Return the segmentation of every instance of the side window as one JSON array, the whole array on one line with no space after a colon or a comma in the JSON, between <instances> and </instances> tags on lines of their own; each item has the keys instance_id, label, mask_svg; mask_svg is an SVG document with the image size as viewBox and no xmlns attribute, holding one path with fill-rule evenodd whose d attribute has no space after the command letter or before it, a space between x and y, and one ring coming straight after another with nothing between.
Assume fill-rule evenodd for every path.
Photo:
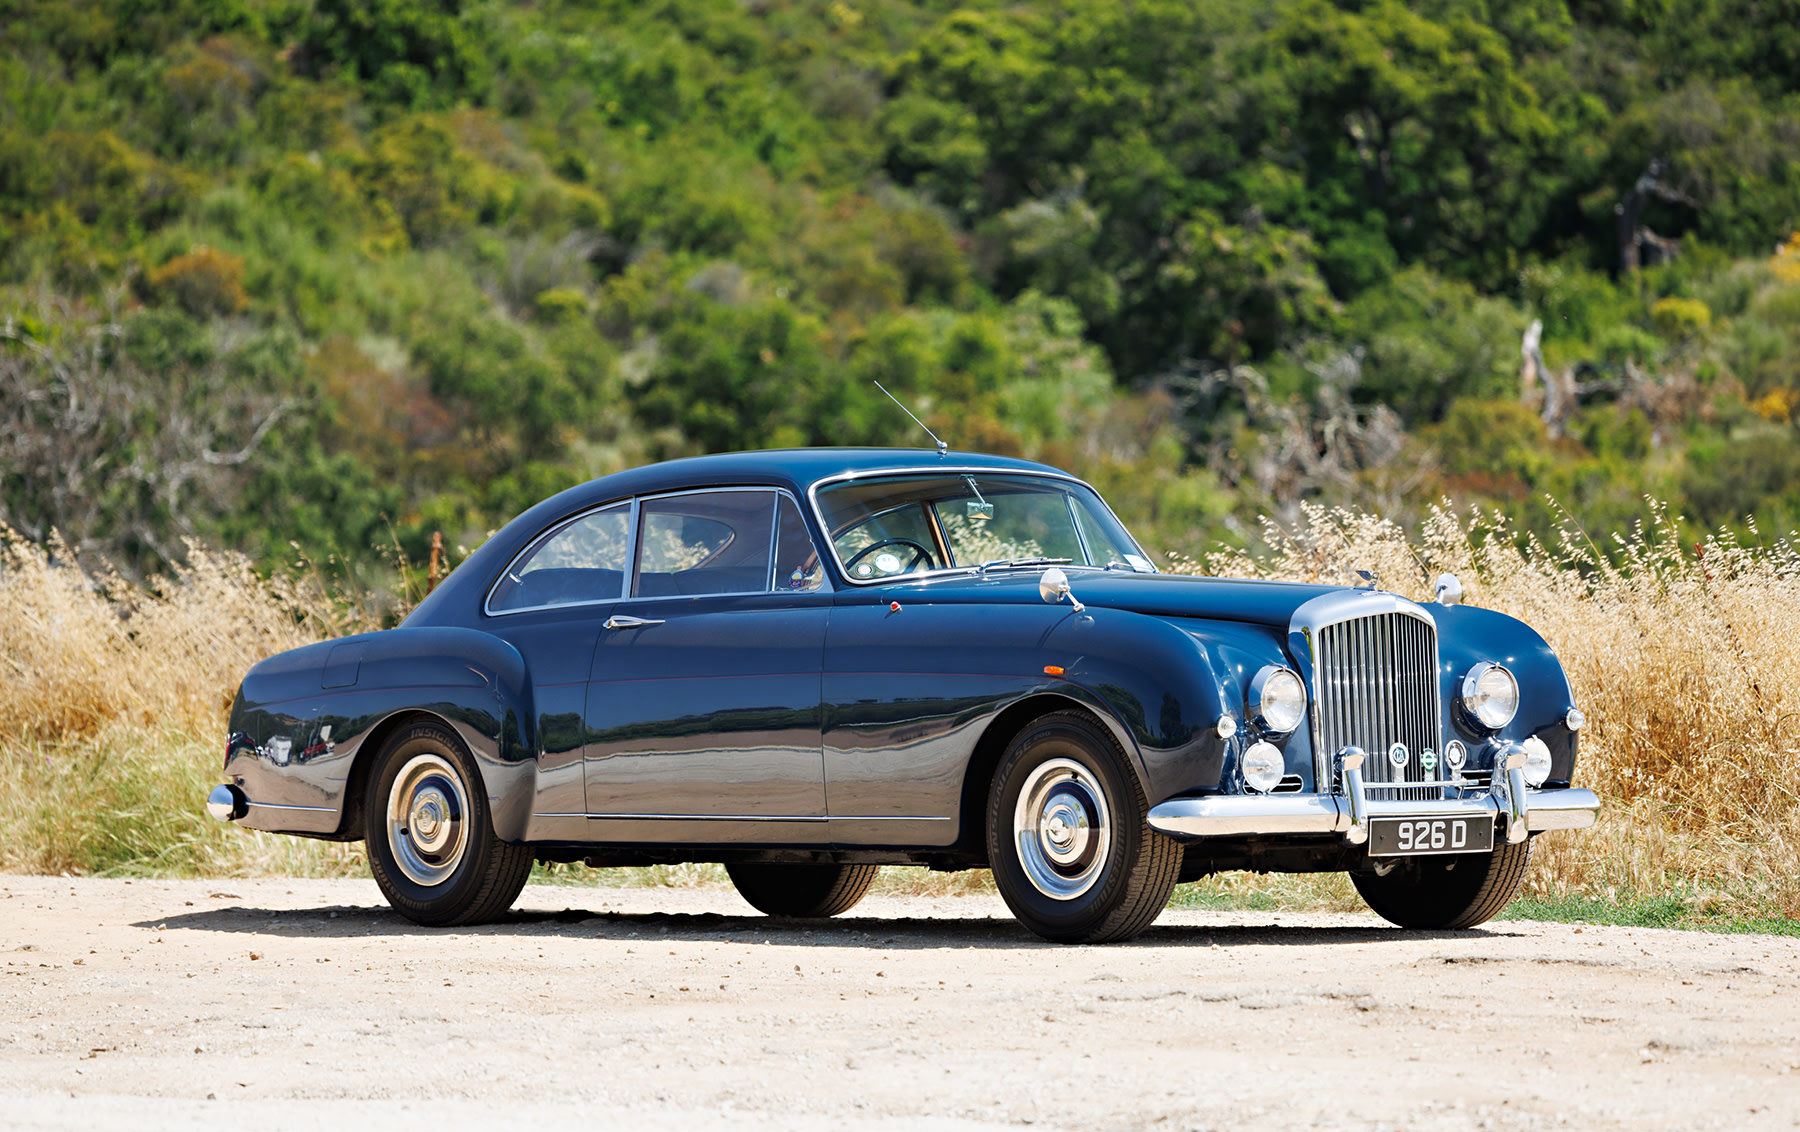
<instances>
[{"instance_id":1,"label":"side window","mask_svg":"<svg viewBox=\"0 0 1800 1132\"><path fill-rule=\"evenodd\" d=\"M819 554L807 531L799 509L792 499L784 495L777 498L777 542L773 587L776 592L812 592L826 588L825 574Z\"/></svg>"},{"instance_id":2,"label":"side window","mask_svg":"<svg viewBox=\"0 0 1800 1132\"><path fill-rule=\"evenodd\" d=\"M763 592L769 588L776 493L764 490L704 492L646 500L640 504L639 553L632 595L644 597Z\"/></svg>"},{"instance_id":3,"label":"side window","mask_svg":"<svg viewBox=\"0 0 1800 1132\"><path fill-rule=\"evenodd\" d=\"M547 535L512 564L492 594L488 609L495 613L548 606L615 600L623 596L627 563L630 505L626 502L578 517Z\"/></svg>"}]
</instances>

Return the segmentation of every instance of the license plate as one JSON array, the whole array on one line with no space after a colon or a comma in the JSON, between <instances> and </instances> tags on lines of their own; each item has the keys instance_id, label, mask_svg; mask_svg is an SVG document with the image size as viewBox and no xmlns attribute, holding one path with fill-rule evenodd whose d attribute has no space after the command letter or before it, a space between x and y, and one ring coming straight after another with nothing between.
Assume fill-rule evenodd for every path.
<instances>
[{"instance_id":1,"label":"license plate","mask_svg":"<svg viewBox=\"0 0 1800 1132\"><path fill-rule=\"evenodd\" d=\"M1371 818L1370 823L1369 856L1401 856L1482 852L1492 851L1494 822L1491 816L1471 817Z\"/></svg>"}]
</instances>

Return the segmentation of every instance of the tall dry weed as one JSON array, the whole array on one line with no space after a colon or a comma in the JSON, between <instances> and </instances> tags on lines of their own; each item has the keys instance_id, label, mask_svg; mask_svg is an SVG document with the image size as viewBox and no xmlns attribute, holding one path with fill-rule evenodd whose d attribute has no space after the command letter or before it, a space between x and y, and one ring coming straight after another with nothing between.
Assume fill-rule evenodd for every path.
<instances>
[{"instance_id":1,"label":"tall dry weed","mask_svg":"<svg viewBox=\"0 0 1800 1132\"><path fill-rule=\"evenodd\" d=\"M1543 837L1530 881L1538 895L1654 896L1678 883L1715 909L1800 915L1800 800L1793 771L1800 746L1800 556L1788 540L1749 546L1721 533L1684 546L1677 521L1653 503L1649 523L1598 546L1569 521L1555 546L1520 539L1495 515L1462 517L1446 505L1434 509L1416 540L1391 522L1366 514L1312 507L1294 529L1266 528L1266 553L1212 555L1207 572L1253 577L1349 584L1358 569L1375 570L1384 588L1427 602L1440 572L1458 575L1468 603L1507 613L1535 627L1559 655L1586 719L1577 778L1606 801L1596 830Z\"/></svg>"},{"instance_id":2,"label":"tall dry weed","mask_svg":"<svg viewBox=\"0 0 1800 1132\"><path fill-rule=\"evenodd\" d=\"M56 872L143 872L340 871L355 854L339 848L243 834L205 819L199 803L216 778L230 699L244 672L258 659L349 627L343 610L314 588L260 578L241 557L190 547L189 562L173 575L139 586L111 573L89 574L59 542L40 547L0 527L0 815L0 869Z\"/></svg>"}]
</instances>

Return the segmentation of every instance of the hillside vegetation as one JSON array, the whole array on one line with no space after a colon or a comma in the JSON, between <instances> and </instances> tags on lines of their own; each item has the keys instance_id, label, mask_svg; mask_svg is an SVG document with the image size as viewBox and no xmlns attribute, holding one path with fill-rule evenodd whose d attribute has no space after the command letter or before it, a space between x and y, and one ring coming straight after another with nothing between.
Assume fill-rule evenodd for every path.
<instances>
[{"instance_id":1,"label":"hillside vegetation","mask_svg":"<svg viewBox=\"0 0 1800 1132\"><path fill-rule=\"evenodd\" d=\"M373 587L397 551L416 563L438 529L455 557L532 500L597 473L678 454L767 445L918 442L915 430L870 384L887 383L957 447L1039 456L1088 475L1157 552L1256 542L1261 514L1296 522L1302 502L1359 504L1412 524L1441 496L1502 509L1520 529L1550 534L1556 501L1596 534L1642 517L1647 493L1700 526L1787 531L1800 517L1800 243L1783 243L1800 225L1800 8L1791 0L1345 0L942 3L893 0L548 0L0 0L0 518L37 541L54 531L137 578L179 562L188 537L242 549L268 569L295 553ZM1521 387L1521 342L1542 323L1532 381Z\"/></svg>"},{"instance_id":2,"label":"hillside vegetation","mask_svg":"<svg viewBox=\"0 0 1800 1132\"><path fill-rule=\"evenodd\" d=\"M1798 0L1080 0L950 4L921 0L0 0L0 526L0 868L92 872L345 871L357 850L226 830L200 816L231 688L254 657L339 631L388 623L417 596L432 533L442 532L451 565L525 505L582 479L658 458L759 446L921 442L878 379L957 447L1044 458L1090 478L1166 565L1338 581L1359 566L1416 595L1439 568L1460 572L1473 600L1524 617L1551 638L1589 716L1581 778L1608 800L1593 837L1551 836L1532 881L1538 898L1669 899L1700 914L1800 916L1800 807L1793 792L1795 528L1800 514L1800 10Z\"/></svg>"}]
</instances>

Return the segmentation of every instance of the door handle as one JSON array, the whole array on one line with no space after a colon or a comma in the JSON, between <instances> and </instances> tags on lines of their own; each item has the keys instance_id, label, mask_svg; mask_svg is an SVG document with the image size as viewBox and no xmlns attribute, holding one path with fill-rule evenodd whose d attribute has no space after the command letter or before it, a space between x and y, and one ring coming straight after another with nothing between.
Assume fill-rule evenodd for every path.
<instances>
[{"instance_id":1,"label":"door handle","mask_svg":"<svg viewBox=\"0 0 1800 1132\"><path fill-rule=\"evenodd\" d=\"M604 623L604 628L611 630L638 628L664 624L664 620L658 619L645 619L632 616L624 616L616 615L608 618Z\"/></svg>"}]
</instances>

